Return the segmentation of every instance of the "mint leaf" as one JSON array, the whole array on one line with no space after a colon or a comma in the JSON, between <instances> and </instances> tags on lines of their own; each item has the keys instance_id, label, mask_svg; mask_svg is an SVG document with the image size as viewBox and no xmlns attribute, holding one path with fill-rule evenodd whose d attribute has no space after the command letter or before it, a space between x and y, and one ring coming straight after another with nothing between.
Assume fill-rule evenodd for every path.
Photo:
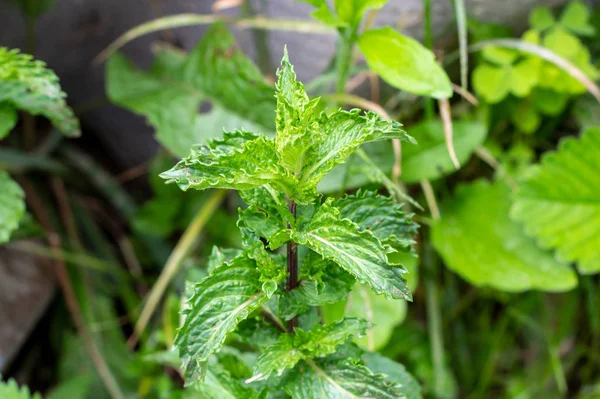
<instances>
[{"instance_id":1,"label":"mint leaf","mask_svg":"<svg viewBox=\"0 0 600 399\"><path fill-rule=\"evenodd\" d=\"M401 129L401 123L386 121L374 112L369 112L361 116L361 110L355 109L350 111L338 111L330 115L321 114L319 121L319 128L322 136L315 137L313 145L303 154L299 153L303 163L300 181L294 196L299 203L305 204L310 202L314 199L317 184L322 180L324 176L336 166L344 162L361 144L380 140L396 138L414 143L414 139Z\"/></svg>"},{"instance_id":2,"label":"mint leaf","mask_svg":"<svg viewBox=\"0 0 600 399\"><path fill-rule=\"evenodd\" d=\"M360 283L368 283L376 294L384 294L390 298L403 298L411 300L411 295L402 276L405 270L389 263L387 255L396 251L389 246L385 245L369 230L361 231L359 226L348 219L341 219L340 210L334 207L332 198L328 198L321 206L309 222L298 230L292 232L292 239L316 252L325 258L334 262L351 274L355 276Z\"/></svg>"},{"instance_id":3,"label":"mint leaf","mask_svg":"<svg viewBox=\"0 0 600 399\"><path fill-rule=\"evenodd\" d=\"M300 360L326 356L335 352L338 346L344 343L351 337L364 335L370 324L364 320L353 318L347 318L338 322L326 325L318 325L306 332L296 327L294 334L289 333L281 335L275 344L266 348L258 358L254 368L255 380L268 378L273 373L282 374L286 369L294 367Z\"/></svg>"},{"instance_id":4,"label":"mint leaf","mask_svg":"<svg viewBox=\"0 0 600 399\"><path fill-rule=\"evenodd\" d=\"M361 357L367 367L375 373L386 374L386 381L396 384L401 386L402 393L406 396L407 399L421 399L422 397L421 387L415 378L409 373L408 373L403 365L394 361L391 359L376 352L366 352Z\"/></svg>"},{"instance_id":5,"label":"mint leaf","mask_svg":"<svg viewBox=\"0 0 600 399\"><path fill-rule=\"evenodd\" d=\"M358 44L365 57L370 69L377 73L385 81L392 86L416 94L430 96L434 98L450 98L453 93L450 80L445 72L436 61L434 54L417 41L400 33L389 27L367 30L358 38Z\"/></svg>"},{"instance_id":6,"label":"mint leaf","mask_svg":"<svg viewBox=\"0 0 600 399\"><path fill-rule=\"evenodd\" d=\"M5 138L15 126L17 121L17 113L15 109L7 103L0 103L0 139Z\"/></svg>"},{"instance_id":7,"label":"mint leaf","mask_svg":"<svg viewBox=\"0 0 600 399\"><path fill-rule=\"evenodd\" d=\"M526 178L521 182L510 213L514 219L524 223L526 232L537 238L543 247L556 249L559 259L568 262L577 262L580 273L589 274L600 272L600 254L598 250L600 246L600 179L597 174L600 169L600 128L588 128L579 139L567 138L560 143L558 151L545 154L539 165L531 167ZM572 283L573 277L567 281Z\"/></svg>"},{"instance_id":8,"label":"mint leaf","mask_svg":"<svg viewBox=\"0 0 600 399\"><path fill-rule=\"evenodd\" d=\"M238 257L233 260L231 264L218 267L212 271L210 275L193 287L193 294L187 302L188 309L184 310L185 320L175 339L175 345L178 349L183 362L182 367L187 384L203 380L206 371L205 364L211 354L219 351L227 335L232 332L240 321L248 317L250 313L259 308L267 299L260 286L259 280L260 274L256 267L255 261L246 257Z\"/></svg>"},{"instance_id":9,"label":"mint leaf","mask_svg":"<svg viewBox=\"0 0 600 399\"><path fill-rule=\"evenodd\" d=\"M204 383L197 385L197 390L204 395L203 398L209 399L238 399L242 398L247 399L258 399L261 397L257 391L243 383L232 377L231 373L226 370L219 364L211 364Z\"/></svg>"},{"instance_id":10,"label":"mint leaf","mask_svg":"<svg viewBox=\"0 0 600 399\"><path fill-rule=\"evenodd\" d=\"M19 387L14 379L10 379L6 382L2 382L0 379L0 398L5 399L42 399L39 393L31 394L29 388L25 386Z\"/></svg>"},{"instance_id":11,"label":"mint leaf","mask_svg":"<svg viewBox=\"0 0 600 399\"><path fill-rule=\"evenodd\" d=\"M41 115L49 119L55 127L67 136L75 137L81 134L78 120L71 109L67 105L65 100L66 94L61 90L58 78L54 72L47 68L45 63L34 59L29 55L20 53L16 50L10 50L4 47L0 47L0 104L9 106L19 110L24 110L34 115Z\"/></svg>"},{"instance_id":12,"label":"mint leaf","mask_svg":"<svg viewBox=\"0 0 600 399\"><path fill-rule=\"evenodd\" d=\"M18 227L21 219L25 213L25 208L24 193L20 186L11 178L7 172L0 170L0 192L2 192L2 196L0 196L0 244L2 244L9 241L11 235Z\"/></svg>"},{"instance_id":13,"label":"mint leaf","mask_svg":"<svg viewBox=\"0 0 600 399\"><path fill-rule=\"evenodd\" d=\"M224 133L223 138L210 140L206 144L194 146L189 156L183 159L170 170L159 175L170 182L174 182L184 191L190 188L201 190L209 188L222 188L244 190L255 188L262 185L274 182L280 182L283 188L291 179L287 171L276 162L277 158L274 140L244 131L238 131L231 133Z\"/></svg>"},{"instance_id":14,"label":"mint leaf","mask_svg":"<svg viewBox=\"0 0 600 399\"><path fill-rule=\"evenodd\" d=\"M376 374L367 368L362 361L355 359L342 359L332 357L313 361L302 362L296 366L295 373L290 373L290 377L286 380L285 391L295 399L311 399L316 398L339 399L358 399L362 398L385 399L394 399L405 398L402 387L396 383L388 382L384 374Z\"/></svg>"},{"instance_id":15,"label":"mint leaf","mask_svg":"<svg viewBox=\"0 0 600 399\"><path fill-rule=\"evenodd\" d=\"M394 201L391 197L387 197L380 195L373 191L364 191L360 190L355 194L346 196L336 200L332 205L340 210L340 217L349 219L358 225L361 231L367 230L371 232L383 243L389 244L396 248L404 248L408 249L414 242L414 238L417 231L418 225L412 221L411 215L407 215L401 210L402 205Z\"/></svg>"},{"instance_id":16,"label":"mint leaf","mask_svg":"<svg viewBox=\"0 0 600 399\"><path fill-rule=\"evenodd\" d=\"M566 291L577 285L577 277L567 264L557 261L552 254L537 247L535 241L526 235L521 225L514 222L508 217L510 206L510 189L501 181L490 184L482 179L472 184L460 186L456 191L453 198L442 206L442 218L432 226L432 242L437 251L441 254L447 266L472 284L479 286L490 286L496 289L509 292L518 292L531 289L550 291ZM541 210L538 203L536 209Z\"/></svg>"},{"instance_id":17,"label":"mint leaf","mask_svg":"<svg viewBox=\"0 0 600 399\"><path fill-rule=\"evenodd\" d=\"M156 129L157 139L172 152L181 157L185 156L192 145L220 135L223 129L231 130L240 129L274 131L273 112L275 105L271 86L267 84L256 66L237 48L233 35L222 24L215 24L207 31L203 39L187 56L175 50L162 49L148 73L137 68L121 54L116 53L108 61L106 72L106 88L109 99L114 103L146 117L151 125ZM202 101L209 101L213 107L209 113L197 114Z\"/></svg>"}]
</instances>

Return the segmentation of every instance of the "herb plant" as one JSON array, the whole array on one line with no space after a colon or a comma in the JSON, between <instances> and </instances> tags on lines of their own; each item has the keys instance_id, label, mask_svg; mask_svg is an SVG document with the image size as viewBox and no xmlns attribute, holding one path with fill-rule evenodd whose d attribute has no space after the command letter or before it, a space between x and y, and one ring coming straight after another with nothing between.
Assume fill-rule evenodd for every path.
<instances>
[{"instance_id":1,"label":"herb plant","mask_svg":"<svg viewBox=\"0 0 600 399\"><path fill-rule=\"evenodd\" d=\"M244 397L255 397L261 389L284 390L294 398L315 398L327 391L327 397L364 397L393 398L402 396L402 386L370 370L361 359L360 349L347 345L350 338L363 336L371 325L361 318L345 318L337 322L322 324L315 315L316 306L337 302L346 297L356 282L368 284L374 292L390 299L412 299L403 275L406 271L403 267L390 261L390 255L398 251L409 251L416 225L390 198L366 191L340 198L321 198L315 189L322 178L337 165L342 163L363 143L394 138L409 142L415 141L402 130L400 123L383 120L378 114L339 110L331 114L320 111L320 98L309 99L302 84L298 82L286 52L278 72L276 134L274 138L243 131L225 132L223 137L192 148L191 154L160 176L184 189L236 189L249 207L240 210L238 223L243 239L243 250L214 250L209 263L210 275L194 284L184 312L185 320L176 337L175 344L182 359L187 384L204 383L212 355L217 354L234 332L258 351L248 388L231 381L230 388L245 392ZM268 327L260 322L262 317L274 324ZM250 332L263 338L255 341L250 337ZM286 255L276 251L286 245ZM248 326L259 323L254 331Z\"/></svg>"}]
</instances>

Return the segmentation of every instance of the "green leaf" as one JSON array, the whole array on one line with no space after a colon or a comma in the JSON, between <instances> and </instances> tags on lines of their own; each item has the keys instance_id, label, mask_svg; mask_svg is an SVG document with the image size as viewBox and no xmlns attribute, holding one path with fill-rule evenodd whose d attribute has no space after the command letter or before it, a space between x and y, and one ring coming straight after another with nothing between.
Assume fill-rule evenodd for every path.
<instances>
[{"instance_id":1,"label":"green leaf","mask_svg":"<svg viewBox=\"0 0 600 399\"><path fill-rule=\"evenodd\" d=\"M417 94L430 96L434 98L450 98L453 93L450 80L444 71L436 61L433 53L424 47L417 41L401 34L389 27L377 29L372 29L365 32L360 36L358 42L370 68L389 84L396 88Z\"/></svg>"},{"instance_id":2,"label":"green leaf","mask_svg":"<svg viewBox=\"0 0 600 399\"><path fill-rule=\"evenodd\" d=\"M19 387L15 380L10 379L6 382L2 382L0 378L0 398L5 399L42 399L39 393L31 394L29 388L25 386Z\"/></svg>"},{"instance_id":3,"label":"green leaf","mask_svg":"<svg viewBox=\"0 0 600 399\"><path fill-rule=\"evenodd\" d=\"M262 284L262 289L269 299L278 289L278 285L287 277L287 266L285 260L281 254L272 256L266 250L262 241L252 233L246 232L242 229L244 251L247 256L256 261L260 276L259 280Z\"/></svg>"},{"instance_id":4,"label":"green leaf","mask_svg":"<svg viewBox=\"0 0 600 399\"><path fill-rule=\"evenodd\" d=\"M108 61L106 72L106 88L109 99L114 103L146 117L151 125L157 130L157 139L172 152L181 157L185 156L192 145L220 135L224 128L230 130L241 129L274 131L273 119L275 106L272 86L267 84L257 68L236 46L234 36L222 25L216 24L207 31L202 40L186 58L178 51L163 48L157 57L151 70L147 73L140 70L122 55L116 53ZM202 101L210 101L213 107L209 113L197 114Z\"/></svg>"},{"instance_id":5,"label":"green leaf","mask_svg":"<svg viewBox=\"0 0 600 399\"><path fill-rule=\"evenodd\" d=\"M571 1L562 13L559 21L562 26L579 35L584 36L593 36L596 31L594 27L590 22L590 12L587 6L581 1Z\"/></svg>"},{"instance_id":6,"label":"green leaf","mask_svg":"<svg viewBox=\"0 0 600 399\"><path fill-rule=\"evenodd\" d=\"M20 186L9 176L7 172L0 170L0 192L2 192L2 196L0 196L0 244L7 243L10 239L11 233L17 229L20 221L25 213L24 193Z\"/></svg>"},{"instance_id":7,"label":"green leaf","mask_svg":"<svg viewBox=\"0 0 600 399\"><path fill-rule=\"evenodd\" d=\"M381 9L389 0L334 0L334 4L336 12L340 20L352 26L357 26L361 21L366 11L370 9Z\"/></svg>"},{"instance_id":8,"label":"green leaf","mask_svg":"<svg viewBox=\"0 0 600 399\"><path fill-rule=\"evenodd\" d=\"M404 146L402 153L402 169L401 180L407 183L416 183L422 180L434 180L455 172L456 170L448 153L442 122L438 120L433 120L420 123L411 127L411 133L418 142L419 146ZM456 154L461 165L465 164L478 146L482 145L487 135L487 129L481 122L461 121L453 121L453 141Z\"/></svg>"},{"instance_id":9,"label":"green leaf","mask_svg":"<svg viewBox=\"0 0 600 399\"><path fill-rule=\"evenodd\" d=\"M4 47L0 47L0 104L9 105L17 109L26 111L34 115L42 115L50 120L54 126L67 136L80 136L79 122L71 109L67 105L65 101L66 94L61 90L58 78L54 72L47 68L44 62L33 59L30 55L22 54L17 50L9 50Z\"/></svg>"},{"instance_id":10,"label":"green leaf","mask_svg":"<svg viewBox=\"0 0 600 399\"><path fill-rule=\"evenodd\" d=\"M170 170L159 175L170 182L175 182L184 191L190 188L201 190L209 188L221 188L241 190L247 190L278 181L284 184L291 178L286 170L277 163L277 157L274 140L244 131L238 131L231 133L224 133L223 138L210 140L206 144L193 146L190 156L183 159Z\"/></svg>"},{"instance_id":11,"label":"green leaf","mask_svg":"<svg viewBox=\"0 0 600 399\"><path fill-rule=\"evenodd\" d=\"M312 202L315 197L316 187L326 174L336 166L344 162L362 144L380 140L396 138L414 143L414 139L401 129L401 124L395 121L386 121L374 112L369 112L361 116L361 110L355 109L350 111L340 110L328 116L322 113L319 121L320 137L315 137L314 143L304 154L300 154L303 163L300 182L296 190L295 199L300 203L304 204Z\"/></svg>"},{"instance_id":12,"label":"green leaf","mask_svg":"<svg viewBox=\"0 0 600 399\"><path fill-rule=\"evenodd\" d=\"M244 384L232 377L233 376L220 365L216 364L211 364L204 382L200 384L197 384L196 388L201 394L206 395L201 398L210 399L259 399L259 393L254 389Z\"/></svg>"},{"instance_id":13,"label":"green leaf","mask_svg":"<svg viewBox=\"0 0 600 399\"><path fill-rule=\"evenodd\" d=\"M392 245L395 249L404 248L408 249L414 242L414 238L417 231L418 225L412 221L412 215L407 215L401 210L402 204L397 203L390 197L379 195L373 191L364 191L360 190L355 194L346 196L336 200L332 205L340 210L340 217L349 219L358 225L362 231L369 230L383 243Z\"/></svg>"},{"instance_id":14,"label":"green leaf","mask_svg":"<svg viewBox=\"0 0 600 399\"><path fill-rule=\"evenodd\" d=\"M193 294L187 302L188 308L184 312L186 318L175 339L175 345L178 349L183 362L182 367L187 384L202 380L205 373L205 364L211 354L219 351L228 334L232 333L240 321L248 317L250 313L259 308L267 299L261 289L259 281L260 275L253 260L246 257L237 257L228 265L224 265L213 270L209 276L193 287Z\"/></svg>"},{"instance_id":15,"label":"green leaf","mask_svg":"<svg viewBox=\"0 0 600 399\"><path fill-rule=\"evenodd\" d=\"M306 311L309 307L335 303L345 299L355 283L354 277L339 267L333 262L323 258L312 250L304 257L300 271L300 284L294 290L282 292L279 302L279 314L283 319L288 320L301 313Z\"/></svg>"},{"instance_id":16,"label":"green leaf","mask_svg":"<svg viewBox=\"0 0 600 399\"><path fill-rule=\"evenodd\" d=\"M579 139L568 138L561 141L558 151L545 154L538 166L532 167L527 176L520 184L511 212L513 218L524 223L527 232L538 239L543 247L556 249L559 259L570 262L578 262L578 270L584 274L592 274L600 271L600 190L600 179L598 175L600 168L600 128L589 128Z\"/></svg>"},{"instance_id":17,"label":"green leaf","mask_svg":"<svg viewBox=\"0 0 600 399\"><path fill-rule=\"evenodd\" d=\"M376 352L366 352L361 357L367 367L375 373L379 373L387 375L386 380L387 381L401 386L401 390L407 399L421 399L422 397L421 387L415 378L409 373L408 373L403 365L394 361L391 359Z\"/></svg>"},{"instance_id":18,"label":"green leaf","mask_svg":"<svg viewBox=\"0 0 600 399\"><path fill-rule=\"evenodd\" d=\"M538 83L540 73L541 61L538 57L528 57L512 66L511 73L510 90L516 97L526 97L530 95L532 90Z\"/></svg>"},{"instance_id":19,"label":"green leaf","mask_svg":"<svg viewBox=\"0 0 600 399\"><path fill-rule=\"evenodd\" d=\"M396 252L389 246L383 244L370 230L360 231L359 226L348 219L341 219L340 210L334 207L332 198L328 198L306 225L292 233L292 239L302 245L306 246L329 260L333 261L348 272L356 277L359 282L369 284L375 293L384 294L390 298L403 298L411 300L411 295L402 274L406 272L403 268L390 264L387 255Z\"/></svg>"},{"instance_id":20,"label":"green leaf","mask_svg":"<svg viewBox=\"0 0 600 399\"><path fill-rule=\"evenodd\" d=\"M255 365L253 380L266 379L274 372L281 376L286 369L292 368L301 360L328 356L336 351L338 346L345 343L351 337L364 335L369 327L369 323L364 320L355 318L348 318L328 325L317 325L307 332L299 328L295 329L294 333L282 334L276 343L266 348L258 358Z\"/></svg>"},{"instance_id":21,"label":"green leaf","mask_svg":"<svg viewBox=\"0 0 600 399\"><path fill-rule=\"evenodd\" d=\"M569 96L563 93L553 92L555 91L539 88L533 91L531 99L532 103L536 110L545 115L554 116L558 116L565 108L569 99Z\"/></svg>"},{"instance_id":22,"label":"green leaf","mask_svg":"<svg viewBox=\"0 0 600 399\"><path fill-rule=\"evenodd\" d=\"M508 216L510 205L510 189L501 181L490 184L482 179L472 184L460 186L456 191L452 200L444 204L442 211L442 218L432 226L432 242L437 251L441 254L448 267L476 286L490 286L496 289L509 292L518 292L531 289L547 291L566 291L578 285L576 276L568 265L557 261L552 254L537 247L535 241L526 235L521 225L514 222Z\"/></svg>"},{"instance_id":23,"label":"green leaf","mask_svg":"<svg viewBox=\"0 0 600 399\"><path fill-rule=\"evenodd\" d=\"M494 104L498 103L504 99L509 93L510 87L507 83L510 78L510 68L503 67L501 68L484 64L476 67L472 76L472 83L476 93L484 99L487 103Z\"/></svg>"},{"instance_id":24,"label":"green leaf","mask_svg":"<svg viewBox=\"0 0 600 399\"><path fill-rule=\"evenodd\" d=\"M553 26L556 22L555 18L551 11L548 7L537 7L530 13L529 18L529 23L532 28L538 31L543 31Z\"/></svg>"},{"instance_id":25,"label":"green leaf","mask_svg":"<svg viewBox=\"0 0 600 399\"><path fill-rule=\"evenodd\" d=\"M318 108L319 98L310 101L303 85L297 81L292 64L288 60L287 48L277 73L278 79L276 86L277 109L276 124L277 131L276 140L276 147L280 162L289 172L298 177L301 175L303 166L303 156L316 140L321 139L319 129L318 119L319 115Z\"/></svg>"},{"instance_id":26,"label":"green leaf","mask_svg":"<svg viewBox=\"0 0 600 399\"><path fill-rule=\"evenodd\" d=\"M385 374L375 374L360 361L356 359L340 359L333 357L313 361L311 360L298 364L285 385L285 391L295 399L312 399L316 398L329 399L360 399L364 398L383 399L394 399L405 398L401 386L395 383L387 382Z\"/></svg>"},{"instance_id":27,"label":"green leaf","mask_svg":"<svg viewBox=\"0 0 600 399\"><path fill-rule=\"evenodd\" d=\"M17 115L16 111L13 107L8 104L0 103L0 140L6 137L14 127L17 121Z\"/></svg>"}]
</instances>

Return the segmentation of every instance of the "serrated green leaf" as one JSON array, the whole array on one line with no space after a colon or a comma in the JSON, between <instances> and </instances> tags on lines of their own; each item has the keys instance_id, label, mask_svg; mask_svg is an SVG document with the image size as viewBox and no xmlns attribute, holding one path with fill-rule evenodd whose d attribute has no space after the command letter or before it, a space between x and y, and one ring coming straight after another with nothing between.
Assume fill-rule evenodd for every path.
<instances>
[{"instance_id":1,"label":"serrated green leaf","mask_svg":"<svg viewBox=\"0 0 600 399\"><path fill-rule=\"evenodd\" d=\"M287 369L293 368L300 360L324 357L335 352L338 346L346 342L351 337L364 335L369 327L369 323L365 320L354 318L348 318L328 325L317 325L307 332L297 327L294 333L282 334L275 344L265 349L258 358L254 368L254 380L266 379L273 373L280 375Z\"/></svg>"},{"instance_id":2,"label":"serrated green leaf","mask_svg":"<svg viewBox=\"0 0 600 399\"><path fill-rule=\"evenodd\" d=\"M526 235L521 225L514 222L508 216L510 205L510 189L501 181L490 184L482 179L472 184L460 186L451 201L445 203L442 209L442 218L432 226L432 242L437 251L441 254L447 266L474 285L481 286L490 286L501 291L516 292L532 289L547 291L565 291L577 286L577 277L568 265L557 261L552 254L537 247L535 241Z\"/></svg>"},{"instance_id":3,"label":"serrated green leaf","mask_svg":"<svg viewBox=\"0 0 600 399\"><path fill-rule=\"evenodd\" d=\"M180 52L163 48L157 57L151 70L147 73L138 69L122 55L116 53L108 61L106 72L106 88L109 99L118 105L145 116L157 132L157 139L167 148L180 157L185 156L192 145L220 135L224 128L230 130L241 129L274 131L273 121L275 105L272 86L267 84L257 68L236 46L235 39L223 25L217 23L207 31L202 40L185 59ZM213 107L209 113L197 114L203 100L210 101Z\"/></svg>"},{"instance_id":4,"label":"serrated green leaf","mask_svg":"<svg viewBox=\"0 0 600 399\"><path fill-rule=\"evenodd\" d=\"M221 366L217 364L213 365L212 364L207 372L206 378L203 383L196 385L197 391L206 396L201 396L206 399L259 399L259 392L243 383L233 378L231 374Z\"/></svg>"},{"instance_id":5,"label":"serrated green leaf","mask_svg":"<svg viewBox=\"0 0 600 399\"><path fill-rule=\"evenodd\" d=\"M562 13L559 21L562 26L579 35L584 36L590 36L594 35L596 31L593 25L590 24L590 12L587 6L581 1L571 1Z\"/></svg>"},{"instance_id":6,"label":"serrated green leaf","mask_svg":"<svg viewBox=\"0 0 600 399\"><path fill-rule=\"evenodd\" d=\"M286 170L277 163L277 157L274 140L244 131L229 132L224 133L223 138L210 140L206 144L193 146L190 155L179 162L169 171L163 172L160 176L170 182L174 182L184 191L190 188L201 190L209 188L221 188L241 190L247 190L271 183L279 183L283 185L290 185L291 178Z\"/></svg>"},{"instance_id":7,"label":"serrated green leaf","mask_svg":"<svg viewBox=\"0 0 600 399\"><path fill-rule=\"evenodd\" d=\"M411 295L402 275L406 270L396 265L391 265L387 255L396 251L389 246L384 245L370 230L360 231L360 227L348 219L341 219L339 210L333 206L333 198L328 198L306 225L292 233L292 239L300 244L308 247L325 258L333 261L348 272L356 277L359 282L369 284L375 293L384 294L390 298L403 298L411 300Z\"/></svg>"},{"instance_id":8,"label":"serrated green leaf","mask_svg":"<svg viewBox=\"0 0 600 399\"><path fill-rule=\"evenodd\" d=\"M242 251L238 249L225 249L213 246L211 254L208 259L207 263L206 268L209 273L215 269L226 264L231 264L232 260L240 256Z\"/></svg>"},{"instance_id":9,"label":"serrated green leaf","mask_svg":"<svg viewBox=\"0 0 600 399\"><path fill-rule=\"evenodd\" d=\"M592 274L600 271L600 190L600 128L589 128L579 139L567 138L560 143L558 151L546 154L539 165L532 167L525 179L521 182L510 213L513 218L524 223L527 232L538 239L541 245L547 248L555 248L560 259L578 262L578 270L584 274Z\"/></svg>"},{"instance_id":10,"label":"serrated green leaf","mask_svg":"<svg viewBox=\"0 0 600 399\"><path fill-rule=\"evenodd\" d=\"M322 136L302 155L303 163L300 182L295 195L297 202L305 204L312 202L315 197L316 187L326 174L336 166L342 163L359 147L363 144L380 140L397 138L403 141L414 142L414 139L401 129L401 124L394 121L386 121L374 112L369 112L361 116L361 110L355 109L350 111L340 110L330 115L321 114L319 125Z\"/></svg>"},{"instance_id":11,"label":"serrated green leaf","mask_svg":"<svg viewBox=\"0 0 600 399\"><path fill-rule=\"evenodd\" d=\"M529 23L532 28L539 31L543 31L553 26L556 22L555 18L551 11L548 7L538 7L531 11L529 18Z\"/></svg>"},{"instance_id":12,"label":"serrated green leaf","mask_svg":"<svg viewBox=\"0 0 600 399\"><path fill-rule=\"evenodd\" d=\"M404 366L381 354L376 352L366 352L361 357L367 367L375 373L386 374L386 380L392 383L399 385L402 392L406 397L408 399L421 399L422 397L421 387L417 381L411 374L407 372Z\"/></svg>"},{"instance_id":13,"label":"serrated green leaf","mask_svg":"<svg viewBox=\"0 0 600 399\"><path fill-rule=\"evenodd\" d=\"M67 105L65 100L66 94L61 90L58 78L54 72L47 68L45 63L34 59L29 55L20 53L16 50L10 50L4 47L0 47L0 103L8 104L17 109L26 111L34 115L42 115L50 120L54 126L67 136L80 136L79 122L71 109Z\"/></svg>"},{"instance_id":14,"label":"serrated green leaf","mask_svg":"<svg viewBox=\"0 0 600 399\"><path fill-rule=\"evenodd\" d=\"M272 256L265 248L263 242L255 235L242 228L244 252L247 256L256 261L257 267L260 273L259 281L262 283L262 290L269 299L277 290L279 284L287 277L287 266L282 254Z\"/></svg>"},{"instance_id":15,"label":"serrated green leaf","mask_svg":"<svg viewBox=\"0 0 600 399\"><path fill-rule=\"evenodd\" d=\"M435 60L434 54L417 41L401 34L389 27L368 30L359 37L358 42L370 68L389 84L399 89L417 94L430 96L434 98L450 98L453 93L450 80L444 71Z\"/></svg>"},{"instance_id":16,"label":"serrated green leaf","mask_svg":"<svg viewBox=\"0 0 600 399\"><path fill-rule=\"evenodd\" d=\"M0 103L0 140L6 137L14 127L17 121L17 114L15 109L10 105L6 103Z\"/></svg>"},{"instance_id":17,"label":"serrated green leaf","mask_svg":"<svg viewBox=\"0 0 600 399\"><path fill-rule=\"evenodd\" d=\"M2 196L0 196L0 245L10 240L11 233L17 229L19 225L19 222L25 213L25 208L24 193L20 186L11 178L7 172L0 170L0 192L2 192Z\"/></svg>"},{"instance_id":18,"label":"serrated green leaf","mask_svg":"<svg viewBox=\"0 0 600 399\"><path fill-rule=\"evenodd\" d=\"M396 202L390 197L379 195L373 191L364 191L360 190L355 194L346 196L336 200L332 205L340 210L340 217L349 219L358 225L361 230L370 230L382 243L391 244L395 249L403 248L408 249L414 242L414 238L418 229L418 225L412 221L412 215L407 215L401 210L402 205Z\"/></svg>"},{"instance_id":19,"label":"serrated green leaf","mask_svg":"<svg viewBox=\"0 0 600 399\"><path fill-rule=\"evenodd\" d=\"M319 115L318 108L319 98L310 101L303 85L297 81L292 64L290 64L286 50L279 69L277 73L278 79L276 86L277 109L276 124L277 131L276 140L276 147L280 163L293 175L300 177L303 165L303 155L320 137L318 119Z\"/></svg>"},{"instance_id":20,"label":"serrated green leaf","mask_svg":"<svg viewBox=\"0 0 600 399\"><path fill-rule=\"evenodd\" d=\"M42 399L39 393L31 394L29 388L26 386L19 387L15 380L11 379L3 383L0 378L0 398L5 399Z\"/></svg>"},{"instance_id":21,"label":"serrated green leaf","mask_svg":"<svg viewBox=\"0 0 600 399\"><path fill-rule=\"evenodd\" d=\"M182 367L187 384L202 380L205 373L205 364L210 355L220 350L226 337L236 328L237 324L264 303L267 298L261 290L260 277L255 261L246 257L238 257L233 260L231 264L222 266L213 270L209 276L193 287L193 294L187 302L188 309L184 311L186 318L175 339L175 345L178 349L183 362Z\"/></svg>"},{"instance_id":22,"label":"serrated green leaf","mask_svg":"<svg viewBox=\"0 0 600 399\"><path fill-rule=\"evenodd\" d=\"M305 311L312 306L319 306L338 302L345 299L355 283L355 278L334 263L334 262L323 258L312 250L303 259L300 271L300 284L294 289L290 291L286 291L282 293L279 301L279 314L283 319L288 320Z\"/></svg>"},{"instance_id":23,"label":"serrated green leaf","mask_svg":"<svg viewBox=\"0 0 600 399\"><path fill-rule=\"evenodd\" d=\"M424 179L429 180L434 180L452 173L456 170L448 153L442 122L438 120L421 122L411 127L411 133L418 142L419 146L404 146L402 154L402 169L401 180L407 183L417 183ZM483 144L487 135L486 126L480 122L462 121L453 121L453 142L457 158L462 166L467 162L477 147Z\"/></svg>"},{"instance_id":24,"label":"serrated green leaf","mask_svg":"<svg viewBox=\"0 0 600 399\"><path fill-rule=\"evenodd\" d=\"M364 398L381 399L395 399L406 398L398 384L387 382L385 374L375 374L360 361L356 359L346 359L326 358L313 361L301 362L290 375L285 386L285 391L295 399L312 399L316 398L329 399L360 399Z\"/></svg>"}]
</instances>

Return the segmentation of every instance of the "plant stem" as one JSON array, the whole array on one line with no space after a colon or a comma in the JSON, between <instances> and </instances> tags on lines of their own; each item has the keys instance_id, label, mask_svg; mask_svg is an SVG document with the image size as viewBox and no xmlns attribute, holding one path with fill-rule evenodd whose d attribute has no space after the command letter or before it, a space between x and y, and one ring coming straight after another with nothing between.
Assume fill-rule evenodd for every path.
<instances>
[{"instance_id":1,"label":"plant stem","mask_svg":"<svg viewBox=\"0 0 600 399\"><path fill-rule=\"evenodd\" d=\"M294 289L298 286L298 248L296 243L290 240L287 244L287 269L288 275L287 279L286 290L290 291ZM287 328L289 332L293 332L294 328L298 326L298 317L296 316L288 321ZM288 208L295 220L296 216L296 204L291 198L288 202ZM288 228L292 228L291 227L288 223Z\"/></svg>"},{"instance_id":2,"label":"plant stem","mask_svg":"<svg viewBox=\"0 0 600 399\"><path fill-rule=\"evenodd\" d=\"M338 46L336 60L337 81L336 86L336 93L341 94L345 93L345 88L351 66L353 49L356 36L355 30L351 28L347 28L338 39Z\"/></svg>"}]
</instances>

